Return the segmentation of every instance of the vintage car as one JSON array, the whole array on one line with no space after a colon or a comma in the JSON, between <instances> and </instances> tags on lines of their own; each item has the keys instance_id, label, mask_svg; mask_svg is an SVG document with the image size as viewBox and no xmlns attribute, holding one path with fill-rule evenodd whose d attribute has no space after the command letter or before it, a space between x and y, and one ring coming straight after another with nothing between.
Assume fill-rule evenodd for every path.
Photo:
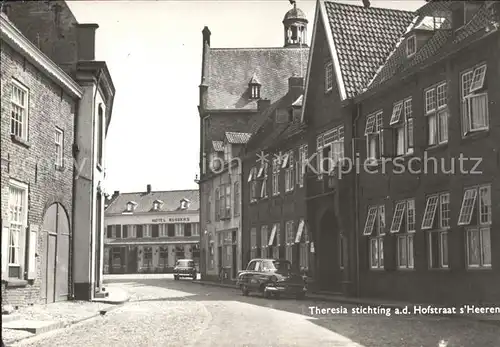
<instances>
[{"instance_id":1,"label":"vintage car","mask_svg":"<svg viewBox=\"0 0 500 347\"><path fill-rule=\"evenodd\" d=\"M291 262L287 260L269 259L254 259L249 262L246 270L242 271L238 274L237 284L241 290L243 295L246 296L252 292L257 292L262 294L267 298L274 297L279 298L281 294L288 295L292 295L299 299L304 299L307 291L307 284L303 276L293 271Z\"/></svg>"},{"instance_id":2,"label":"vintage car","mask_svg":"<svg viewBox=\"0 0 500 347\"><path fill-rule=\"evenodd\" d=\"M175 266L173 271L174 275L174 280L179 280L179 278L183 277L187 277L191 278L194 280L198 279L197 278L197 273L196 266L194 261L190 259L181 259L177 261L176 266Z\"/></svg>"}]
</instances>

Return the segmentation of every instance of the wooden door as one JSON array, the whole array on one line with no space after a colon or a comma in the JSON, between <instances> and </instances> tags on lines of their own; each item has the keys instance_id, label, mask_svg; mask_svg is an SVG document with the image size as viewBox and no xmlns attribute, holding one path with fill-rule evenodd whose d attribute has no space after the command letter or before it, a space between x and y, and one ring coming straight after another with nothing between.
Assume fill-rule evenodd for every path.
<instances>
[{"instance_id":1,"label":"wooden door","mask_svg":"<svg viewBox=\"0 0 500 347\"><path fill-rule=\"evenodd\" d=\"M57 204L57 253L56 257L57 261L56 268L56 301L63 301L68 299L69 291L69 271L70 261L69 257L70 243L70 227L68 218L65 211L61 205Z\"/></svg>"},{"instance_id":2,"label":"wooden door","mask_svg":"<svg viewBox=\"0 0 500 347\"><path fill-rule=\"evenodd\" d=\"M43 221L43 232L44 244L45 246L42 253L42 277L41 296L45 299L46 303L51 303L55 301L55 277L57 242L57 205L53 204L46 210Z\"/></svg>"}]
</instances>

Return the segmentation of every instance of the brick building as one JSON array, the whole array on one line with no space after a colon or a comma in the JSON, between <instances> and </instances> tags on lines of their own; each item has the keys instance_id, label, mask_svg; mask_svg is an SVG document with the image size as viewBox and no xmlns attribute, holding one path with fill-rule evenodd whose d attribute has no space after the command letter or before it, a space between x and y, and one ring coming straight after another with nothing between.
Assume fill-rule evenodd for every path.
<instances>
[{"instance_id":1,"label":"brick building","mask_svg":"<svg viewBox=\"0 0 500 347\"><path fill-rule=\"evenodd\" d=\"M112 200L105 211L106 236L104 243L104 273L118 274L123 273L164 273L171 272L177 260L186 258L194 260L198 267L200 259L199 194L198 190L158 191L152 191L149 184L145 192L129 193L114 192Z\"/></svg>"},{"instance_id":2,"label":"brick building","mask_svg":"<svg viewBox=\"0 0 500 347\"><path fill-rule=\"evenodd\" d=\"M211 32L206 26L203 31L202 75L200 87L199 111L201 124L200 129L200 221L202 233L201 248L202 246L201 273L204 278L217 277L221 268L226 267L232 277L244 266L241 252L242 241L241 216L237 211L241 203L241 167L234 170L230 174L221 170L232 166L228 163L237 163L237 156L232 150L239 152L244 142L234 143L228 137L228 133L237 133L236 137L248 139L248 135L257 129L254 119L259 112L258 102L266 99L271 102L277 101L288 92L288 78L294 75L303 76L307 63L307 20L303 12L295 7L285 14L283 21L285 38L284 47L256 48L211 48L210 43ZM216 169L210 165L215 153L230 153L233 161L226 160ZM225 191L223 200L216 193L221 191L221 183ZM220 219L222 208L224 208L223 220L215 223L216 218ZM233 203L238 204L236 208L231 207ZM219 250L226 253L218 254ZM219 201L225 201L224 206ZM226 211L231 211L229 216Z\"/></svg>"},{"instance_id":3,"label":"brick building","mask_svg":"<svg viewBox=\"0 0 500 347\"><path fill-rule=\"evenodd\" d=\"M256 120L257 124L262 124L253 135L245 148L245 154L242 161L244 183L242 188L243 210L243 230L248 231L244 235L243 246L244 264L248 263L251 259L259 257L281 258L290 260L297 270L309 271L310 247L307 233L305 191L303 176L302 155L308 150L305 141L305 127L301 120L303 91L303 77L289 77L289 92L261 112ZM263 154L267 156L265 161L260 159Z\"/></svg>"},{"instance_id":4,"label":"brick building","mask_svg":"<svg viewBox=\"0 0 500 347\"><path fill-rule=\"evenodd\" d=\"M439 303L500 302L500 272L500 237L495 231L499 229L500 197L499 165L500 135L500 120L496 116L500 111L500 37L498 29L498 5L493 2L443 2L433 1L418 10L407 30L398 40L398 44L367 86L367 90L355 99L360 111L356 126L356 138L361 139L356 146L361 158L373 158L372 174L362 171L359 177L359 230L359 275L360 295ZM462 169L458 160L461 155L465 158ZM474 158L481 158L478 167Z\"/></svg>"},{"instance_id":5,"label":"brick building","mask_svg":"<svg viewBox=\"0 0 500 347\"><path fill-rule=\"evenodd\" d=\"M61 205L55 205L44 210L44 217L37 221L33 221L33 227L43 230L39 237L39 243L47 244L47 256L49 264L54 261L69 274L54 274L49 270L41 290L41 299L49 302L70 297L87 300L94 298L100 290L102 273L103 242L102 238L103 230L104 193L101 188L104 178L105 163L104 159L106 135L111 119L115 89L105 62L95 61L95 32L98 24L79 24L65 1L43 2L13 2L7 1L2 3L2 9L21 34L42 54L45 60L50 60L67 74L66 78L77 84L81 95L70 111L72 115L72 131L55 133L56 150L60 152L59 142L63 141L69 160L63 164L63 169L78 168L72 171L72 187L64 190L36 179L35 183L48 185L52 191L63 192L66 199L71 199L71 206L63 214ZM30 208L34 203L46 204L41 197L41 201L30 200ZM66 290L62 283L68 280L72 285ZM46 147L42 153L50 153L55 151ZM35 177L40 171L39 166L34 166ZM64 93L58 91L60 100L64 100ZM63 243L68 243L69 250L63 249ZM54 292L68 292L63 294L54 294ZM33 131L38 133L42 126ZM40 263L43 273L44 262ZM55 108L49 112L58 113ZM45 98L44 94L35 97ZM61 166L49 164L55 168ZM67 223L63 217L67 217Z\"/></svg>"},{"instance_id":6,"label":"brick building","mask_svg":"<svg viewBox=\"0 0 500 347\"><path fill-rule=\"evenodd\" d=\"M0 19L1 29L1 125L1 151L2 251L2 304L20 306L30 303L40 303L64 300L70 295L70 247L73 172L72 147L74 131L74 114L83 93L81 87L24 36L2 12ZM60 255L59 262L55 262L55 253Z\"/></svg>"}]
</instances>

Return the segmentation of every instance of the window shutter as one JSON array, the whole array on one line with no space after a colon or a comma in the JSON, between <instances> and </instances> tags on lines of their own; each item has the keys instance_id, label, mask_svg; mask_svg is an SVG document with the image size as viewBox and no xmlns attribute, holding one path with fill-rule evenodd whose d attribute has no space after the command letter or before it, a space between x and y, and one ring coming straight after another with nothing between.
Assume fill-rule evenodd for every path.
<instances>
[{"instance_id":1,"label":"window shutter","mask_svg":"<svg viewBox=\"0 0 500 347\"><path fill-rule=\"evenodd\" d=\"M39 228L38 225L30 225L27 229L29 230L28 235L28 253L27 276L27 280L34 280L36 277L36 256L38 240L38 232Z\"/></svg>"},{"instance_id":2,"label":"window shutter","mask_svg":"<svg viewBox=\"0 0 500 347\"><path fill-rule=\"evenodd\" d=\"M387 154L385 149L384 138L384 129L381 129L379 133L379 150L380 158L386 155Z\"/></svg>"},{"instance_id":3,"label":"window shutter","mask_svg":"<svg viewBox=\"0 0 500 347\"><path fill-rule=\"evenodd\" d=\"M1 249L1 253L2 257L1 261L2 269L2 279L7 279L8 277L8 254L9 234L10 232L9 227L4 227L2 228Z\"/></svg>"},{"instance_id":4,"label":"window shutter","mask_svg":"<svg viewBox=\"0 0 500 347\"><path fill-rule=\"evenodd\" d=\"M168 224L167 229L167 233L168 237L174 237L175 235L175 224Z\"/></svg>"},{"instance_id":5,"label":"window shutter","mask_svg":"<svg viewBox=\"0 0 500 347\"><path fill-rule=\"evenodd\" d=\"M159 237L159 225L157 224L153 224L152 227L152 237L155 238Z\"/></svg>"},{"instance_id":6,"label":"window shutter","mask_svg":"<svg viewBox=\"0 0 500 347\"><path fill-rule=\"evenodd\" d=\"M116 228L116 235L115 235L117 239L120 238L121 238L121 231L122 227L121 225L117 225Z\"/></svg>"},{"instance_id":7,"label":"window shutter","mask_svg":"<svg viewBox=\"0 0 500 347\"><path fill-rule=\"evenodd\" d=\"M137 225L136 228L136 238L142 238L143 236L143 225Z\"/></svg>"},{"instance_id":8,"label":"window shutter","mask_svg":"<svg viewBox=\"0 0 500 347\"><path fill-rule=\"evenodd\" d=\"M112 238L112 230L113 226L112 225L108 225L107 228L107 238Z\"/></svg>"},{"instance_id":9,"label":"window shutter","mask_svg":"<svg viewBox=\"0 0 500 347\"><path fill-rule=\"evenodd\" d=\"M409 118L408 121L408 148L414 148L414 129L413 118Z\"/></svg>"},{"instance_id":10,"label":"window shutter","mask_svg":"<svg viewBox=\"0 0 500 347\"><path fill-rule=\"evenodd\" d=\"M191 236L192 236L191 227L192 227L190 223L186 223L188 224L185 224L184 236L188 237Z\"/></svg>"},{"instance_id":11,"label":"window shutter","mask_svg":"<svg viewBox=\"0 0 500 347\"><path fill-rule=\"evenodd\" d=\"M123 225L122 230L122 238L127 238L128 236L128 232L129 226L127 225Z\"/></svg>"}]
</instances>

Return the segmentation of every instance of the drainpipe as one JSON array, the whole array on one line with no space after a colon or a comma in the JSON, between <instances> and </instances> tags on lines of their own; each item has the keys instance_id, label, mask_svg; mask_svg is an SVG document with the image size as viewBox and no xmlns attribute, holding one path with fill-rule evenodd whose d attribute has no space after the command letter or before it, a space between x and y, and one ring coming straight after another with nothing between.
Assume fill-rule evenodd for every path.
<instances>
[{"instance_id":1,"label":"drainpipe","mask_svg":"<svg viewBox=\"0 0 500 347\"><path fill-rule=\"evenodd\" d=\"M95 152L94 138L96 122L95 111L95 102L102 73L102 68L100 68L98 72L97 78L96 87L92 101L93 108L92 109L92 142L91 161L90 159L92 170L91 169L92 191L92 197L93 195L95 174L94 176L95 164L93 160ZM95 220L96 216L94 214L94 218L91 218L90 246L95 242L94 237L92 230L93 224L95 224ZM92 214L96 213L96 199L92 199ZM97 259L95 258L95 254L91 254L91 259L94 258L94 263L92 264L95 272L96 266ZM91 300L95 294L95 283L91 290ZM94 274L94 279L97 279L97 274ZM95 249L99 246L96 244ZM100 141L101 146L102 145L102 141ZM90 269L90 273L93 271ZM91 285L92 283L92 277L91 280ZM96 234L98 231L96 229ZM102 221L102 215L101 218Z\"/></svg>"},{"instance_id":2,"label":"drainpipe","mask_svg":"<svg viewBox=\"0 0 500 347\"><path fill-rule=\"evenodd\" d=\"M359 176L356 169L354 178L355 180L354 184L355 192L355 230L354 235L356 255L356 297L360 297L360 279L359 242L359 185ZM353 159L355 156L357 147L356 144L357 135L358 131L357 126L357 122L361 115L361 104L357 102L356 107L356 115L353 122L353 136L352 143Z\"/></svg>"}]
</instances>

